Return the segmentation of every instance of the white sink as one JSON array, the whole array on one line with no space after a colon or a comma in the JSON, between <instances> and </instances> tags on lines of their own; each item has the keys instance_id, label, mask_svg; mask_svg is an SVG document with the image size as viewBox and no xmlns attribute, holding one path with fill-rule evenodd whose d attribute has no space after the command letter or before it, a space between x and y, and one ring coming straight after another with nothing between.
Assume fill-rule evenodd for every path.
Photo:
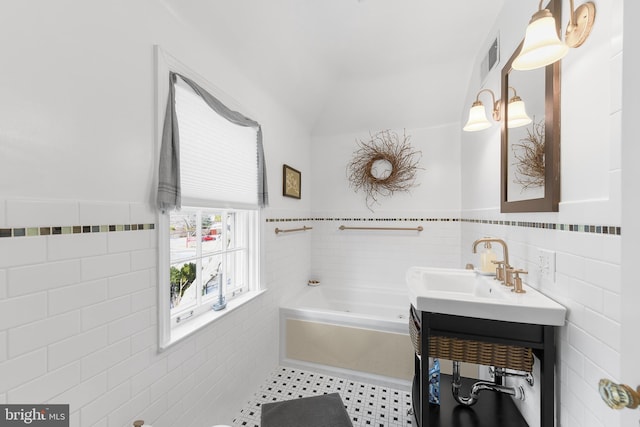
<instances>
[{"instance_id":1,"label":"white sink","mask_svg":"<svg viewBox=\"0 0 640 427\"><path fill-rule=\"evenodd\" d=\"M411 304L417 309L421 311L522 323L559 326L564 324L566 308L526 284L522 286L526 293L520 294L511 291L512 288L503 285L491 276L483 276L471 270L424 267L412 267L405 273Z\"/></svg>"}]
</instances>

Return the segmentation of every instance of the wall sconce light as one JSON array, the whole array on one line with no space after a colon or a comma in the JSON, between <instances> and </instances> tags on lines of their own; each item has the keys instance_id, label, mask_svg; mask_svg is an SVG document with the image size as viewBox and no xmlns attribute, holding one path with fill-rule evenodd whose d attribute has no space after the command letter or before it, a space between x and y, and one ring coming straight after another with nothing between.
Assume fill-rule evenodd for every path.
<instances>
[{"instance_id":1,"label":"wall sconce light","mask_svg":"<svg viewBox=\"0 0 640 427\"><path fill-rule=\"evenodd\" d=\"M530 124L532 120L526 112L525 105L521 98L517 94L513 86L508 88L514 91L514 96L508 100L508 117L507 128L515 128L523 126Z\"/></svg>"},{"instance_id":2,"label":"wall sconce light","mask_svg":"<svg viewBox=\"0 0 640 427\"><path fill-rule=\"evenodd\" d=\"M484 92L490 93L492 98L492 106L493 108L492 113L494 120L498 121L501 119L500 106L500 100L496 101L494 92L489 89L481 89L476 96L476 100L473 104L469 112L469 117L467 122L463 129L465 131L480 131L492 127L486 115L486 111L483 103L479 99L480 94Z\"/></svg>"},{"instance_id":3,"label":"wall sconce light","mask_svg":"<svg viewBox=\"0 0 640 427\"><path fill-rule=\"evenodd\" d=\"M496 101L494 92L489 89L481 89L478 93L474 102L469 112L469 117L467 122L463 129L465 131L478 131L486 129L492 126L491 122L488 119L484 105L479 99L481 92L490 92L492 99L492 116L495 121L499 121L503 118L500 109L500 104L501 100ZM508 115L509 117L507 125L510 128L524 126L532 122L531 118L527 115L524 102L517 94L513 87L508 87L514 92L514 96L508 100Z\"/></svg>"},{"instance_id":4,"label":"wall sconce light","mask_svg":"<svg viewBox=\"0 0 640 427\"><path fill-rule=\"evenodd\" d=\"M570 48L576 48L582 45L588 37L592 28L595 18L595 6L593 2L588 2L574 9L574 1L570 0L570 18L565 35L565 42L561 41L558 36L555 18L548 9L542 9L542 4L544 0L540 0L539 9L532 17L526 30L525 37L520 54L513 62L512 67L516 70L530 70L540 68L553 63L563 58L568 52Z\"/></svg>"}]
</instances>

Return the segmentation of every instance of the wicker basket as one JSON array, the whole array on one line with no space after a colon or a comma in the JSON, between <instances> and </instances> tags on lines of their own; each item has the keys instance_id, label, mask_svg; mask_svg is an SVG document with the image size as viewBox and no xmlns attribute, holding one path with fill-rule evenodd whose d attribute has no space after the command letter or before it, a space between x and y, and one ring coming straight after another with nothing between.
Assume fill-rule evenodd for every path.
<instances>
[{"instance_id":1,"label":"wicker basket","mask_svg":"<svg viewBox=\"0 0 640 427\"><path fill-rule=\"evenodd\" d=\"M421 354L421 337L420 328L417 320L414 316L413 310L410 310L409 323L409 331L411 340L416 354L420 356Z\"/></svg>"},{"instance_id":2,"label":"wicker basket","mask_svg":"<svg viewBox=\"0 0 640 427\"><path fill-rule=\"evenodd\" d=\"M511 369L521 371L532 372L533 362L533 356L531 348L510 345L506 345L470 340L440 336L429 336L429 356L450 360ZM409 324L410 337L416 354L421 355L421 333L417 321L411 312Z\"/></svg>"}]
</instances>

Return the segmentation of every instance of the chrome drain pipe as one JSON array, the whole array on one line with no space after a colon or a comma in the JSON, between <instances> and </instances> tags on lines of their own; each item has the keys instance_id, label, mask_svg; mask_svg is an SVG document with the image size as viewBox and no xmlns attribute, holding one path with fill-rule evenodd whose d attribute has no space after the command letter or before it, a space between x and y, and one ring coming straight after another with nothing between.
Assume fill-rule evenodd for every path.
<instances>
[{"instance_id":1,"label":"chrome drain pipe","mask_svg":"<svg viewBox=\"0 0 640 427\"><path fill-rule=\"evenodd\" d=\"M489 368L489 372L492 377L494 376L503 377L508 376L519 377L527 381L530 386L534 386L534 379L533 375L529 372L512 371L505 368L498 368L491 366Z\"/></svg>"},{"instance_id":2,"label":"chrome drain pipe","mask_svg":"<svg viewBox=\"0 0 640 427\"><path fill-rule=\"evenodd\" d=\"M506 394L512 396L517 399L521 400L525 399L524 389L522 386L514 387L509 387L500 385L485 381L478 381L472 385L469 397L460 396L461 381L460 376L460 362L453 361L453 371L452 392L455 400L459 403L466 406L471 406L475 404L478 399L479 392L483 390L487 390Z\"/></svg>"}]
</instances>

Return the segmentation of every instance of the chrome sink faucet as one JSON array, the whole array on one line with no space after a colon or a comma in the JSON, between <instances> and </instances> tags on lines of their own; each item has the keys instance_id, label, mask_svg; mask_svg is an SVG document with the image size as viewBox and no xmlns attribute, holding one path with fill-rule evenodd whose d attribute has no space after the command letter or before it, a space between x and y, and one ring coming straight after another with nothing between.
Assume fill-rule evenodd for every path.
<instances>
[{"instance_id":1,"label":"chrome sink faucet","mask_svg":"<svg viewBox=\"0 0 640 427\"><path fill-rule=\"evenodd\" d=\"M512 286L513 284L511 279L512 275L507 271L512 268L509 262L509 257L508 248L506 243L503 239L488 237L484 238L478 239L473 243L472 247L472 251L474 254L477 253L477 248L478 244L482 243L493 242L498 243L502 246L504 259L502 263L496 263L501 266L496 268L502 270L502 275L498 274L496 278L503 281L503 285Z\"/></svg>"}]
</instances>

